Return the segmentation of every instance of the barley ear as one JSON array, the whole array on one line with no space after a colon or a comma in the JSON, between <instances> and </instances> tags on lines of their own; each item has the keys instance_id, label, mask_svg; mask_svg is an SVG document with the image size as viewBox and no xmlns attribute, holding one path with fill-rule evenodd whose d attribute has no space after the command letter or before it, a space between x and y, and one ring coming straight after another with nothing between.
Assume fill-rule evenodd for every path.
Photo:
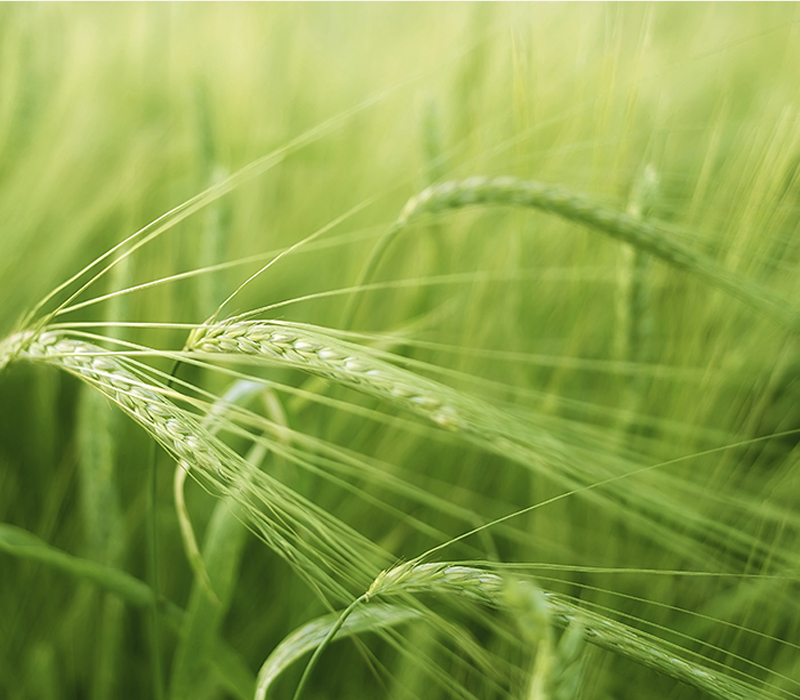
<instances>
[{"instance_id":1,"label":"barley ear","mask_svg":"<svg viewBox=\"0 0 800 700\"><path fill-rule=\"evenodd\" d=\"M635 216L600 204L591 198L560 187L533 181L525 181L510 177L479 177L447 182L429 187L410 199L395 222L376 244L363 268L355 286L360 287L370 281L380 261L391 243L409 222L424 215L478 205L515 206L531 208L566 219L613 237L703 280L763 313L793 333L800 334L800 311L797 306L756 282L676 239L666 226L656 221L646 221ZM347 328L353 319L359 294L354 293L347 306L343 318L343 327Z\"/></svg>"},{"instance_id":2,"label":"barley ear","mask_svg":"<svg viewBox=\"0 0 800 700\"><path fill-rule=\"evenodd\" d=\"M522 632L530 640L540 642L551 634L550 627L573 630L564 642L563 652L571 667L575 662L575 647L581 648L578 635L587 642L687 684L718 700L747 700L758 696L758 691L753 686L678 655L672 646L657 638L582 607L566 597L539 589L526 581L510 584L501 576L479 568L457 564L408 562L383 572L377 577L364 597L367 602L379 596L392 596L427 592L462 596L470 600L517 613L521 607L527 610L528 621L523 621ZM534 668L533 679L539 672L543 680L552 677L557 666L550 639L540 669ZM538 693L542 685L537 683L534 687Z\"/></svg>"}]
</instances>

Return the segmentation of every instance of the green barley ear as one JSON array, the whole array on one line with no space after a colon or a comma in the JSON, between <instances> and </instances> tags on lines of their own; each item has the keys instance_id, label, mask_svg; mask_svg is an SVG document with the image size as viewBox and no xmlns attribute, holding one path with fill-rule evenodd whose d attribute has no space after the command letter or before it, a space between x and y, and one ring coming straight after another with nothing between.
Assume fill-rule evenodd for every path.
<instances>
[{"instance_id":1,"label":"green barley ear","mask_svg":"<svg viewBox=\"0 0 800 700\"><path fill-rule=\"evenodd\" d=\"M687 524L690 517L708 531L718 525L701 514L690 514L682 504L668 503L664 490L644 482L634 486L630 481L614 475L617 467L595 454L588 462L585 454L520 416L499 408L475 395L458 390L387 361L382 354L358 344L338 339L331 330L310 325L271 321L242 321L235 318L203 326L196 331L187 349L202 360L248 360L300 370L358 391L421 418L437 428L459 436L463 440L559 482L571 491L580 483L586 484L603 479L619 493L635 494L638 503L649 511L649 516L630 509L625 512L649 527L666 515L681 512L681 524ZM585 490L586 497L606 507L617 508L616 504L593 490ZM669 538L673 546L677 541L671 529Z\"/></svg>"},{"instance_id":2,"label":"green barley ear","mask_svg":"<svg viewBox=\"0 0 800 700\"><path fill-rule=\"evenodd\" d=\"M350 619L366 605L379 598L394 597L407 598L419 593L447 593L468 599L475 603L490 606L496 605L502 586L502 580L495 575L486 573L474 568L450 564L429 563L421 564L411 561L383 571L376 577L366 593L356 599L339 616L331 626L309 661L295 691L293 700L299 700L321 655L329 644L334 640Z\"/></svg>"},{"instance_id":3,"label":"green barley ear","mask_svg":"<svg viewBox=\"0 0 800 700\"><path fill-rule=\"evenodd\" d=\"M472 206L510 206L530 208L552 214L615 238L688 273L692 274L763 313L793 333L800 333L800 310L779 295L678 240L667 227L656 221L647 221L601 204L591 198L560 187L534 181L525 181L510 177L487 177L477 176L464 180L446 182L429 187L409 200L396 221L373 248L355 286L359 287L369 282L391 243L408 224L425 215ZM356 292L349 300L343 318L343 327L348 327L356 313L359 296Z\"/></svg>"},{"instance_id":4,"label":"green barley ear","mask_svg":"<svg viewBox=\"0 0 800 700\"><path fill-rule=\"evenodd\" d=\"M380 597L433 593L463 597L471 601L506 610L520 620L521 633L526 640L539 644L545 639L544 654L534 664L531 687L537 693L545 693L547 681L560 685L559 664L572 675L580 670L575 665L582 646L581 638L587 642L691 686L718 700L745 700L758 696L758 691L752 686L687 657L679 648L658 638L583 607L568 597L539 589L529 581L511 582L496 574L476 567L457 564L408 562L380 573L364 597L365 603ZM552 627L571 631L554 650ZM565 692L575 683L574 679L563 678ZM559 661L558 654L563 654L563 660Z\"/></svg>"}]
</instances>

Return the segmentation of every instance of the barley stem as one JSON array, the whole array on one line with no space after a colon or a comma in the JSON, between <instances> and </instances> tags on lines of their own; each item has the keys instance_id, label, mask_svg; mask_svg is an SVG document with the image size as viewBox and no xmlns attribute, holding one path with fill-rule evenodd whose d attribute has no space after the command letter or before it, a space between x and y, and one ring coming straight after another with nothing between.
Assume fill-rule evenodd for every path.
<instances>
[{"instance_id":1,"label":"barley stem","mask_svg":"<svg viewBox=\"0 0 800 700\"><path fill-rule=\"evenodd\" d=\"M326 636L315 650L304 671L293 696L293 700L300 700L302 694L319 659L324 651L334 638L347 620L350 615L354 612L358 605L365 601L365 596L361 596L350 604L341 614L334 625L332 625Z\"/></svg>"}]
</instances>

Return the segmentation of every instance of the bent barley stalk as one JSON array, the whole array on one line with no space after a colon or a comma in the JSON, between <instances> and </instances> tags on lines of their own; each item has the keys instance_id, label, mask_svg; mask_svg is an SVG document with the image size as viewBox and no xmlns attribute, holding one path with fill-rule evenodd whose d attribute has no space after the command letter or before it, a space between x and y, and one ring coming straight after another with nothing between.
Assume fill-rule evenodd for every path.
<instances>
[{"instance_id":1,"label":"bent barley stalk","mask_svg":"<svg viewBox=\"0 0 800 700\"><path fill-rule=\"evenodd\" d=\"M309 325L270 321L243 321L235 319L197 327L187 342L186 351L234 358L242 355L290 367L329 379L411 412L443 429L458 434L475 445L551 478L571 490L586 484L614 483L615 495L637 503L645 513L630 508L626 515L652 536L661 537L667 517L683 527L691 525L704 534L717 533L730 546L749 551L760 543L742 533L733 533L699 511L693 512L671 498L656 473L648 474L649 480L632 483L623 477L627 474L604 462L601 455L571 448L541 429L470 395L396 366L372 355L367 348L335 338L331 332ZM711 549L699 557L696 537L685 539L670 527L664 541L675 549L698 561L713 561ZM620 505L593 489L584 490L582 495L605 506L616 507ZM629 465L628 477L637 470Z\"/></svg>"},{"instance_id":2,"label":"bent barley stalk","mask_svg":"<svg viewBox=\"0 0 800 700\"><path fill-rule=\"evenodd\" d=\"M173 494L181 537L187 559L197 578L212 600L219 602L210 580L194 531L184 497L184 485L192 466L185 461L177 462L173 482ZM201 423L211 435L215 435L223 425L226 411L230 405L238 401L245 401L257 392L263 391L263 386L247 379L235 383L222 398L211 407Z\"/></svg>"},{"instance_id":3,"label":"bent barley stalk","mask_svg":"<svg viewBox=\"0 0 800 700\"><path fill-rule=\"evenodd\" d=\"M322 599L348 600L352 596L336 573L346 566L353 586L373 577L376 563L388 557L380 548L316 505L298 495L265 473L255 469L242 457L207 431L191 413L180 409L162 394L163 390L140 379L117 357L100 347L82 340L67 337L62 332L48 330L38 333L26 331L0 342L0 370L14 358L48 363L74 374L97 388L141 425L178 461L191 464L193 471L217 492L234 498L264 542L285 559ZM245 492L240 488L245 475L254 485Z\"/></svg>"},{"instance_id":4,"label":"bent barley stalk","mask_svg":"<svg viewBox=\"0 0 800 700\"><path fill-rule=\"evenodd\" d=\"M800 313L796 306L769 290L677 240L663 224L604 206L583 195L577 194L559 186L507 177L478 177L430 186L409 200L397 220L374 247L362 271L356 286L361 286L369 282L389 245L410 222L424 215L476 205L522 206L537 209L589 227L629 244L697 277L737 298L776 321L796 335L800 332ZM351 298L343 316L343 328L349 327L356 313L359 295Z\"/></svg>"},{"instance_id":5,"label":"bent barley stalk","mask_svg":"<svg viewBox=\"0 0 800 700\"><path fill-rule=\"evenodd\" d=\"M582 629L585 640L593 645L627 658L641 665L681 681L719 700L746 700L760 697L757 689L705 666L691 662L674 654L662 640L577 605L567 597L555 593L543 591L541 596L549 608L547 616L553 625L562 629ZM453 594L495 607L514 610L509 604L509 582L496 574L474 567L443 563L416 564L409 562L380 573L364 597L365 602L381 597L426 593ZM536 590L530 583L521 581L514 586L515 593L523 583Z\"/></svg>"}]
</instances>

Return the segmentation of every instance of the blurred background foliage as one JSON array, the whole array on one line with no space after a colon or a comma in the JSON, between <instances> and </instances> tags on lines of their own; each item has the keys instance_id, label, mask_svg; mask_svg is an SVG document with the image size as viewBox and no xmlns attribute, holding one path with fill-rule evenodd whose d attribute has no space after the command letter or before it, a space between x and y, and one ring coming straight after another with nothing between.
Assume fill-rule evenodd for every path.
<instances>
[{"instance_id":1,"label":"blurred background foliage","mask_svg":"<svg viewBox=\"0 0 800 700\"><path fill-rule=\"evenodd\" d=\"M0 8L0 336L6 337L37 300L124 237L256 158L290 146L280 163L184 221L132 257L124 284L136 284L222 262L262 257L79 310L68 320L199 323L267 258L359 206L315 246L292 253L247 287L226 312L237 312L353 284L371 248L411 195L432 183L484 173L559 183L622 209L637 206L674 226L675 235L797 304L800 203L800 25L797 4L170 4L6 4ZM800 360L795 337L719 291L592 232L537 212L489 208L447 213L413 226L394 243L377 279L419 281L365 293L353 328L367 332L393 332L428 344L396 342L391 351L457 372L442 381L487 396L588 455L626 468L696 455L667 467L670 496L728 533L706 537L678 511L665 513L658 534L638 530L636 495L607 509L573 498L519 518L515 537L492 539L500 561L557 564L538 581L652 625L667 639L771 685L780 698L798 696L799 663L797 434L706 454L702 452L800 428ZM67 552L104 561L144 579L146 435L115 411L88 404L75 380L46 368L13 365L0 376L0 521L20 526ZM0 553L0 698L148 698L152 692L145 615L62 573ZM298 401L286 409L292 427L383 463L391 474L475 513L475 525L556 494L558 486L452 438ZM278 558L250 536L222 633L254 671L283 636L324 609ZM438 543L396 515L407 511L453 537L469 527L451 515L406 499L379 480L354 486L398 509L378 514L359 497L312 474L284 474L288 483L401 559ZM700 693L606 653L596 652L579 698L698 698ZM159 487L162 588L168 598L185 607L193 578L181 546L171 498L171 468L162 456ZM357 697L382 694L354 646L343 645L330 655L308 697ZM267 315L337 328L347 297L342 294L284 306ZM99 494L80 469L94 440L81 435L87 425L114 436L100 460L113 473ZM743 573L751 579L573 572L570 565ZM180 348L185 329L117 331L156 348ZM201 534L215 500L191 486L188 502ZM390 697L440 697L408 675ZM378 410L378 404L343 389L327 388L329 395ZM90 505L100 501L118 513L111 532ZM220 391L225 382L187 368L185 377ZM107 292L122 280L108 275L83 298ZM658 184L643 204L637 188L651 175ZM285 371L269 377L298 386L301 379ZM177 642L167 634L166 666ZM490 559L489 544L469 541Z\"/></svg>"}]
</instances>

